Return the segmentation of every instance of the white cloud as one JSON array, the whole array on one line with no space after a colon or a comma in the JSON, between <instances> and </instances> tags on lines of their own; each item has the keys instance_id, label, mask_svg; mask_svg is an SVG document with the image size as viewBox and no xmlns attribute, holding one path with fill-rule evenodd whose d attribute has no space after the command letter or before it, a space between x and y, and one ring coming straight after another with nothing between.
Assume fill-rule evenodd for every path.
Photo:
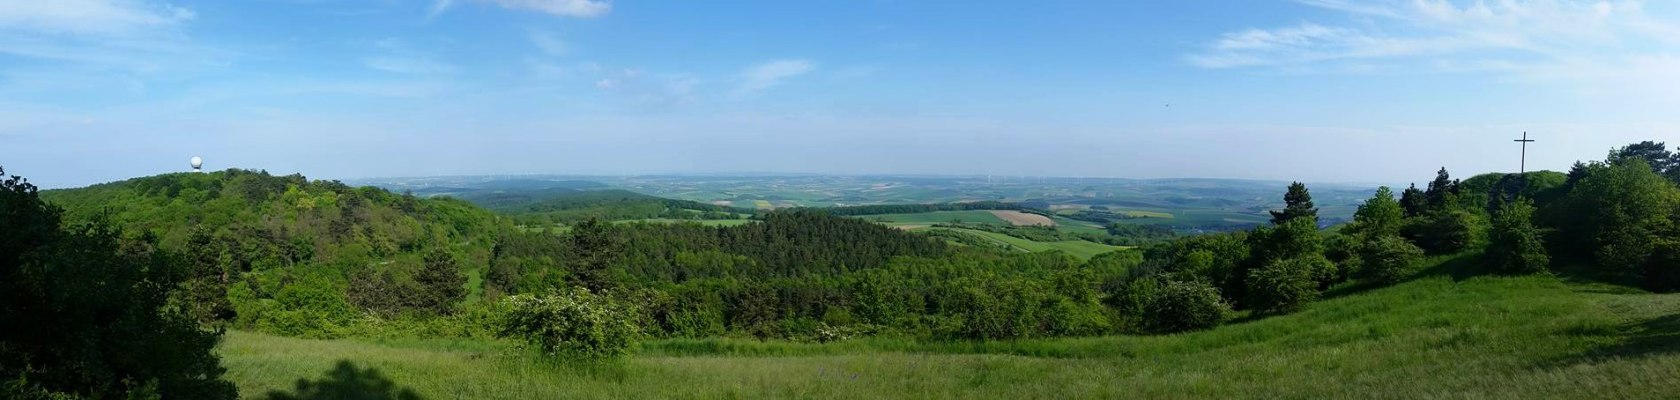
<instances>
[{"instance_id":1,"label":"white cloud","mask_svg":"<svg viewBox=\"0 0 1680 400\"><path fill-rule=\"evenodd\" d=\"M737 88L737 93L755 92L773 87L781 84L787 79L811 72L816 68L815 64L807 60L790 60L769 61L749 68L741 73L742 84Z\"/></svg>"},{"instance_id":2,"label":"white cloud","mask_svg":"<svg viewBox=\"0 0 1680 400\"><path fill-rule=\"evenodd\" d=\"M560 16L590 18L604 15L611 10L611 5L608 1L592 0L488 0L505 8L538 11Z\"/></svg>"},{"instance_id":3,"label":"white cloud","mask_svg":"<svg viewBox=\"0 0 1680 400\"><path fill-rule=\"evenodd\" d=\"M1632 53L1674 50L1673 45L1680 42L1680 26L1647 13L1643 1L1511 0L1494 1L1402 0L1366 1L1330 0L1296 0L1305 5L1340 12L1357 22L1348 26L1327 26L1313 21L1274 29L1250 29L1226 34L1185 59L1193 65L1211 69L1263 67L1348 69L1355 67L1385 66L1406 69L1501 65L1528 68L1554 67L1571 58L1615 58Z\"/></svg>"},{"instance_id":4,"label":"white cloud","mask_svg":"<svg viewBox=\"0 0 1680 400\"><path fill-rule=\"evenodd\" d=\"M476 0L480 2L492 3L507 9L541 12L564 17L591 18L602 16L610 12L612 7L610 1L600 0ZM454 5L455 0L435 0L428 13L428 19L434 18Z\"/></svg>"},{"instance_id":5,"label":"white cloud","mask_svg":"<svg viewBox=\"0 0 1680 400\"><path fill-rule=\"evenodd\" d=\"M194 44L180 27L197 17L192 11L163 1L143 0L77 0L21 1L0 0L0 54L26 59L29 63L9 64L0 69L9 75L28 77L0 83L0 92L38 85L42 82L60 82L69 87L79 87L78 82L117 83L135 94L145 92L153 79L191 76L206 69L226 66L235 53ZM75 75L76 79L61 79L67 75Z\"/></svg>"},{"instance_id":6,"label":"white cloud","mask_svg":"<svg viewBox=\"0 0 1680 400\"><path fill-rule=\"evenodd\" d=\"M50 0L40 1L23 0L0 2L0 28L59 34L108 35L122 35L144 30L169 27L194 18L195 14L190 10L165 3L136 0Z\"/></svg>"}]
</instances>

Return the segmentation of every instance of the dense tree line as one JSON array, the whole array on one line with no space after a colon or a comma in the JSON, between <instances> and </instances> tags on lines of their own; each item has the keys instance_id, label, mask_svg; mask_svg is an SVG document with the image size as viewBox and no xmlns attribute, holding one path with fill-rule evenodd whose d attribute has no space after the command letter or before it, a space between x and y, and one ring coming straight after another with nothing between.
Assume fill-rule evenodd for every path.
<instances>
[{"instance_id":1,"label":"dense tree line","mask_svg":"<svg viewBox=\"0 0 1680 400\"><path fill-rule=\"evenodd\" d=\"M1105 284L1105 294L1113 306L1143 320L1139 325L1168 331L1207 327L1219 323L1214 310L1224 307L1261 313L1287 313L1313 301L1326 288L1346 282L1390 284L1410 278L1426 255L1470 255L1478 258L1489 272L1515 274L1551 272L1563 262L1588 275L1663 291L1680 290L1680 184L1674 172L1680 159L1661 143L1644 142L1613 150L1604 162L1580 163L1567 174L1546 171L1517 174L1487 174L1456 181L1444 167L1422 191L1413 185L1398 197L1386 186L1358 208L1353 221L1336 232L1319 232L1310 194L1303 184L1292 184L1286 195L1286 209L1273 212L1273 225L1247 231L1189 237L1149 248L1141 266L1120 281Z\"/></svg>"}]
</instances>

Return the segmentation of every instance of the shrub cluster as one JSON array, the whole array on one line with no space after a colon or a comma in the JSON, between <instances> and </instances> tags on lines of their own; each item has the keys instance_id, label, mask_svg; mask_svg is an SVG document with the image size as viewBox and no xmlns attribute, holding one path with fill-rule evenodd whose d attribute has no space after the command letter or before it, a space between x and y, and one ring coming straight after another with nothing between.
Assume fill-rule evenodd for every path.
<instances>
[{"instance_id":1,"label":"shrub cluster","mask_svg":"<svg viewBox=\"0 0 1680 400\"><path fill-rule=\"evenodd\" d=\"M626 355L639 333L638 327L633 324L637 313L632 305L622 303L608 296L593 293L586 289L578 288L569 291L544 295L516 295L504 299L506 310L500 334L506 337L521 338L547 355L584 359L610 359Z\"/></svg>"}]
</instances>

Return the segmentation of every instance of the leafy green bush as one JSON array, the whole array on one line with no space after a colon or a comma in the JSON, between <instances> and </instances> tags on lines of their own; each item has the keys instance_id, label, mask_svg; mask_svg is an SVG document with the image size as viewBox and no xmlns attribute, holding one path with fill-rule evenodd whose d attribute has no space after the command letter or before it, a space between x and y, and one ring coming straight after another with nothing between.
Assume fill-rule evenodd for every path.
<instances>
[{"instance_id":1,"label":"leafy green bush","mask_svg":"<svg viewBox=\"0 0 1680 400\"><path fill-rule=\"evenodd\" d=\"M1540 237L1539 231L1532 223L1534 208L1528 199L1519 199L1501 205L1496 211L1493 218L1493 228L1490 234L1490 243L1485 253L1488 263L1499 272L1517 274L1542 272L1547 271L1550 261Z\"/></svg>"},{"instance_id":2,"label":"leafy green bush","mask_svg":"<svg viewBox=\"0 0 1680 400\"><path fill-rule=\"evenodd\" d=\"M1171 333L1207 329L1217 326L1229 317L1230 307L1221 297L1217 289L1204 283L1196 282L1167 281L1162 282L1145 308L1144 317L1151 330L1160 333Z\"/></svg>"},{"instance_id":3,"label":"leafy green bush","mask_svg":"<svg viewBox=\"0 0 1680 400\"><path fill-rule=\"evenodd\" d=\"M1430 254L1453 254L1485 245L1489 228L1487 219L1479 214L1462 210L1451 210L1430 213L1416 218L1409 219L1401 231L1402 235Z\"/></svg>"},{"instance_id":4,"label":"leafy green bush","mask_svg":"<svg viewBox=\"0 0 1680 400\"><path fill-rule=\"evenodd\" d=\"M634 324L636 313L634 306L613 301L611 297L595 294L585 289L577 288L567 292L540 296L534 295L517 295L504 299L507 309L500 336L522 338L548 355L589 359L609 359L624 356L640 332Z\"/></svg>"},{"instance_id":5,"label":"leafy green bush","mask_svg":"<svg viewBox=\"0 0 1680 400\"><path fill-rule=\"evenodd\" d=\"M1247 307L1262 313L1283 313L1293 311L1316 299L1319 294L1318 284L1315 273L1326 268L1329 262L1321 257L1309 257L1292 258L1273 262L1261 268L1250 271L1247 280Z\"/></svg>"},{"instance_id":6,"label":"leafy green bush","mask_svg":"<svg viewBox=\"0 0 1680 400\"><path fill-rule=\"evenodd\" d=\"M1414 268L1423 257L1425 251L1410 242L1397 236L1380 236L1362 244L1359 249L1359 273L1362 279L1373 282L1388 284L1397 282L1412 274Z\"/></svg>"}]
</instances>

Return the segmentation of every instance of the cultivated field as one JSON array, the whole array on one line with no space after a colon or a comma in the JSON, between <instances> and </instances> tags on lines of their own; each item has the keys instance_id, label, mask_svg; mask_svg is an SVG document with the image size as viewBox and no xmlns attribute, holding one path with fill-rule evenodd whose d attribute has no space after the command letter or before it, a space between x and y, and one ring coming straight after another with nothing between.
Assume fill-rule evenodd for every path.
<instances>
[{"instance_id":1,"label":"cultivated field","mask_svg":"<svg viewBox=\"0 0 1680 400\"><path fill-rule=\"evenodd\" d=\"M1130 247L1114 246L1082 240L1075 240L1048 242L1035 241L1016 237L1005 234L969 229L937 227L928 229L935 229L961 232L976 235L1020 251L1031 252L1062 251L1083 260L1089 259L1099 254L1126 249Z\"/></svg>"},{"instance_id":2,"label":"cultivated field","mask_svg":"<svg viewBox=\"0 0 1680 400\"><path fill-rule=\"evenodd\" d=\"M1004 226L1010 224L990 211L974 210L972 211L943 211L919 213L871 215L855 217L886 224L890 226L909 225L928 225L959 222L964 223L974 223Z\"/></svg>"},{"instance_id":3,"label":"cultivated field","mask_svg":"<svg viewBox=\"0 0 1680 400\"><path fill-rule=\"evenodd\" d=\"M346 390L377 386L386 379L427 399L486 398L945 398L1565 398L1671 398L1680 391L1680 294L1654 295L1617 287L1567 283L1551 276L1509 277L1465 276L1437 267L1426 276L1397 286L1362 292L1344 286L1296 314L1227 325L1208 331L1166 336L1135 336L995 342L920 342L878 338L828 344L807 344L721 339L646 342L627 360L618 364L588 366L543 362L500 341L404 341L308 340L231 331L219 351L244 397L259 398L271 390L290 390L298 379L321 380L333 369Z\"/></svg>"},{"instance_id":4,"label":"cultivated field","mask_svg":"<svg viewBox=\"0 0 1680 400\"><path fill-rule=\"evenodd\" d=\"M991 213L999 218L1015 226L1057 226L1056 222L1045 216L1010 210L992 210Z\"/></svg>"}]
</instances>

